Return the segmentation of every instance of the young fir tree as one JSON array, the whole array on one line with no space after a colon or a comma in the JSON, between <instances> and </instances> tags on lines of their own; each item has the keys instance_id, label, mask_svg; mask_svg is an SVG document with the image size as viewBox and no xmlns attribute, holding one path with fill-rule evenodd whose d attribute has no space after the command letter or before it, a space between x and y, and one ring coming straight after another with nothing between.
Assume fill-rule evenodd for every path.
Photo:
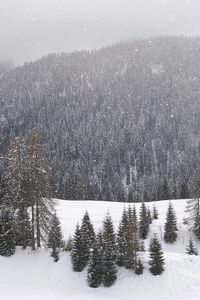
<instances>
[{"instance_id":1,"label":"young fir tree","mask_svg":"<svg viewBox=\"0 0 200 300\"><path fill-rule=\"evenodd\" d=\"M139 275L143 274L144 267L142 263L141 259L137 259L135 269L135 274Z\"/></svg>"},{"instance_id":2,"label":"young fir tree","mask_svg":"<svg viewBox=\"0 0 200 300\"><path fill-rule=\"evenodd\" d=\"M155 207L155 203L153 207L153 211L152 216L153 214L153 219L158 219L158 210L156 206Z\"/></svg>"},{"instance_id":3,"label":"young fir tree","mask_svg":"<svg viewBox=\"0 0 200 300\"><path fill-rule=\"evenodd\" d=\"M76 272L80 272L84 269L85 265L85 262L83 254L83 246L82 241L81 230L78 224L77 224L75 232L73 239L73 243L71 253L71 259L73 270Z\"/></svg>"},{"instance_id":4,"label":"young fir tree","mask_svg":"<svg viewBox=\"0 0 200 300\"><path fill-rule=\"evenodd\" d=\"M5 256L10 256L14 254L15 252L15 236L13 227L14 219L12 212L5 208L1 208L0 215L0 255Z\"/></svg>"},{"instance_id":5,"label":"young fir tree","mask_svg":"<svg viewBox=\"0 0 200 300\"><path fill-rule=\"evenodd\" d=\"M156 234L154 234L154 235L150 242L150 248L149 246L150 256L149 264L150 266L150 272L154 275L160 275L164 270L164 258L162 250L161 243L160 243L158 238Z\"/></svg>"},{"instance_id":6,"label":"young fir tree","mask_svg":"<svg viewBox=\"0 0 200 300\"><path fill-rule=\"evenodd\" d=\"M102 282L104 286L108 287L114 284L114 283L117 278L116 256L116 251L115 236L112 219L108 213L103 223L103 243L104 247L103 256L103 273Z\"/></svg>"},{"instance_id":7,"label":"young fir tree","mask_svg":"<svg viewBox=\"0 0 200 300\"><path fill-rule=\"evenodd\" d=\"M51 256L53 257L55 262L57 262L59 259L59 252L60 250L63 246L64 245L62 233L60 222L56 214L54 214L52 220L51 228L49 233L48 242L48 247L52 249L52 251Z\"/></svg>"},{"instance_id":8,"label":"young fir tree","mask_svg":"<svg viewBox=\"0 0 200 300\"><path fill-rule=\"evenodd\" d=\"M118 230L117 235L117 265L121 267L125 265L125 258L127 245L126 244L126 239L125 237L127 228L128 220L128 215L126 210L125 207L122 213L122 216L120 221Z\"/></svg>"},{"instance_id":9,"label":"young fir tree","mask_svg":"<svg viewBox=\"0 0 200 300\"><path fill-rule=\"evenodd\" d=\"M55 210L53 201L51 197L52 193L52 190L50 182L50 170L45 160L45 148L41 141L40 136L36 133L32 133L29 139L28 152L28 163L27 167L28 171L28 183L29 189L28 198L30 202L31 212L31 224L32 240L31 238L32 249L35 249L35 247L40 248L42 242L46 245L48 241L49 232L51 227L51 223L53 214Z\"/></svg>"},{"instance_id":10,"label":"young fir tree","mask_svg":"<svg viewBox=\"0 0 200 300\"><path fill-rule=\"evenodd\" d=\"M144 202L143 201L140 209L140 213L139 230L140 236L142 239L146 239L147 236L149 231L149 222L146 206Z\"/></svg>"},{"instance_id":11,"label":"young fir tree","mask_svg":"<svg viewBox=\"0 0 200 300\"><path fill-rule=\"evenodd\" d=\"M198 169L194 175L192 180L191 189L193 199L189 200L188 200L186 209L188 214L188 216L187 220L190 226L198 239L200 240L200 169Z\"/></svg>"},{"instance_id":12,"label":"young fir tree","mask_svg":"<svg viewBox=\"0 0 200 300\"><path fill-rule=\"evenodd\" d=\"M150 207L148 207L147 210L147 215L149 223L150 225L152 222L152 217Z\"/></svg>"},{"instance_id":13,"label":"young fir tree","mask_svg":"<svg viewBox=\"0 0 200 300\"><path fill-rule=\"evenodd\" d=\"M93 249L91 253L89 265L87 273L87 277L88 285L93 288L99 287L102 284L104 272L103 263L103 255L104 249L102 239L102 235L101 230L97 235L96 241L94 242Z\"/></svg>"},{"instance_id":14,"label":"young fir tree","mask_svg":"<svg viewBox=\"0 0 200 300\"><path fill-rule=\"evenodd\" d=\"M173 206L171 202L169 202L168 209L166 216L166 222L164 228L164 239L166 243L174 243L176 241L178 228L177 227L177 221L175 212Z\"/></svg>"},{"instance_id":15,"label":"young fir tree","mask_svg":"<svg viewBox=\"0 0 200 300\"><path fill-rule=\"evenodd\" d=\"M195 245L194 244L192 239L190 237L189 243L186 249L186 253L190 255L198 255L198 251Z\"/></svg>"},{"instance_id":16,"label":"young fir tree","mask_svg":"<svg viewBox=\"0 0 200 300\"><path fill-rule=\"evenodd\" d=\"M85 267L89 261L91 251L92 251L93 246L95 239L95 234L93 226L90 220L90 218L88 212L86 211L83 218L81 228L81 233L83 248L83 255L85 263Z\"/></svg>"}]
</instances>

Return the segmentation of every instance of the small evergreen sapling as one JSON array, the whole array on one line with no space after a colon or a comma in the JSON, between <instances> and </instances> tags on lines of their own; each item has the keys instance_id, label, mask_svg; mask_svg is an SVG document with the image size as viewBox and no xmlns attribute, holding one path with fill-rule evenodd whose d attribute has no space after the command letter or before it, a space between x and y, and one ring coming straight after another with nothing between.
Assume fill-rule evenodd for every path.
<instances>
[{"instance_id":1,"label":"small evergreen sapling","mask_svg":"<svg viewBox=\"0 0 200 300\"><path fill-rule=\"evenodd\" d=\"M158 219L158 211L156 206L155 205L154 203L153 210L153 219Z\"/></svg>"},{"instance_id":2,"label":"small evergreen sapling","mask_svg":"<svg viewBox=\"0 0 200 300\"><path fill-rule=\"evenodd\" d=\"M147 211L147 215L149 224L153 223L152 222L152 216L150 208L148 206Z\"/></svg>"},{"instance_id":3,"label":"small evergreen sapling","mask_svg":"<svg viewBox=\"0 0 200 300\"><path fill-rule=\"evenodd\" d=\"M141 260L139 259L137 259L135 269L135 274L139 275L143 274L144 267Z\"/></svg>"},{"instance_id":4,"label":"small evergreen sapling","mask_svg":"<svg viewBox=\"0 0 200 300\"><path fill-rule=\"evenodd\" d=\"M192 239L190 237L189 243L186 249L186 253L190 255L198 255L198 251L195 245L194 244Z\"/></svg>"},{"instance_id":5,"label":"small evergreen sapling","mask_svg":"<svg viewBox=\"0 0 200 300\"><path fill-rule=\"evenodd\" d=\"M154 235L150 242L150 248L149 246L150 256L149 264L150 266L150 272L154 275L160 275L164 270L164 258L162 250L161 243L160 243L158 238L156 234L154 234Z\"/></svg>"}]
</instances>

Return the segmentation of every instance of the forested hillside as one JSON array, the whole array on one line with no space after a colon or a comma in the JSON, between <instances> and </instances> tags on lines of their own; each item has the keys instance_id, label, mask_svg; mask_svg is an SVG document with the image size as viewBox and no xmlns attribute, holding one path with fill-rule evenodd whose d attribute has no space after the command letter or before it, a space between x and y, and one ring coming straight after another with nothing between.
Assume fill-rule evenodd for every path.
<instances>
[{"instance_id":1,"label":"forested hillside","mask_svg":"<svg viewBox=\"0 0 200 300\"><path fill-rule=\"evenodd\" d=\"M199 166L200 158L199 152L200 148L200 38L170 37L162 37L149 40L137 40L90 52L76 52L69 54L51 54L37 61L28 63L0 75L0 157L4 155L13 137L21 132L26 135L35 131L40 133L47 145L49 157L49 163L52 168L53 178L57 197L68 199L91 199L123 201L130 201L177 198L189 197L190 182L195 170ZM4 171L6 166L6 160L0 159L0 165L1 183L3 188Z\"/></svg>"}]
</instances>

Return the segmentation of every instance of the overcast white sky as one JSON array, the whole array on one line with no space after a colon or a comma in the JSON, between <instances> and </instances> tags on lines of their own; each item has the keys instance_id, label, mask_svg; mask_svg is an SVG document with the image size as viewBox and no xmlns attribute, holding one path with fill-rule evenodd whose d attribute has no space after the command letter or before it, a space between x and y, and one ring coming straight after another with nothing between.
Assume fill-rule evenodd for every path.
<instances>
[{"instance_id":1,"label":"overcast white sky","mask_svg":"<svg viewBox=\"0 0 200 300\"><path fill-rule=\"evenodd\" d=\"M158 35L169 34L200 35L200 0L93 0L0 0L0 58L13 58L16 63L21 63L27 60L35 59L45 54L52 52L70 51L74 50L99 48L119 41L131 39L138 37L146 37Z\"/></svg>"}]
</instances>

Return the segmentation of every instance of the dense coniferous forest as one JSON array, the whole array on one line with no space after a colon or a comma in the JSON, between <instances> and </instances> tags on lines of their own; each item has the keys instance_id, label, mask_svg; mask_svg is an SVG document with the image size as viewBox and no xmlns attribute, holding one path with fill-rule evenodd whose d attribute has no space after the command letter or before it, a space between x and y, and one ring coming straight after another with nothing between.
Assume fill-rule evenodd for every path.
<instances>
[{"instance_id":1,"label":"dense coniferous forest","mask_svg":"<svg viewBox=\"0 0 200 300\"><path fill-rule=\"evenodd\" d=\"M185 198L190 196L190 187L192 176L200 161L200 104L200 38L172 37L162 37L152 39L132 41L93 51L56 54L51 54L43 58L8 71L1 67L0 84L0 154L1 158L7 151L11 140L20 133L27 135L35 130L42 136L48 148L48 160L52 170L56 197L68 199L94 199L114 201L145 201L174 198ZM7 161L0 158L1 194L3 193L4 172Z\"/></svg>"}]
</instances>

